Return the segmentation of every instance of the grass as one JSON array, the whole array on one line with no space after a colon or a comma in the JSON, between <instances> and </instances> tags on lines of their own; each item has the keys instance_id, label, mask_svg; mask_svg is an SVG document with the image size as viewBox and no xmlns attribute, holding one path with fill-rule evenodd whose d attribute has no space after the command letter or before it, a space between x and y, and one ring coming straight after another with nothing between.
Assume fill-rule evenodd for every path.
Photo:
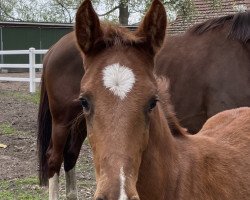
<instances>
[{"instance_id":1,"label":"grass","mask_svg":"<svg viewBox=\"0 0 250 200\"><path fill-rule=\"evenodd\" d=\"M38 185L38 181L36 177L25 177L27 178L23 178L11 180L1 180L0 183L0 199L7 200L39 200L48 199L48 193L47 189L41 188Z\"/></svg>"},{"instance_id":2,"label":"grass","mask_svg":"<svg viewBox=\"0 0 250 200\"><path fill-rule=\"evenodd\" d=\"M11 124L7 123L4 123L0 124L0 133L7 135L10 135L15 133L16 131L12 126Z\"/></svg>"},{"instance_id":3,"label":"grass","mask_svg":"<svg viewBox=\"0 0 250 200\"><path fill-rule=\"evenodd\" d=\"M40 101L40 91L36 91L38 92L31 94L33 93L27 93L16 91L1 91L0 94L2 94L8 97L12 97L22 101L27 101L35 104L38 105Z\"/></svg>"},{"instance_id":4,"label":"grass","mask_svg":"<svg viewBox=\"0 0 250 200\"><path fill-rule=\"evenodd\" d=\"M12 96L16 98L24 101L28 101L37 105L39 104L40 98L40 92L37 92L33 94L29 93L14 92L13 91Z\"/></svg>"},{"instance_id":5,"label":"grass","mask_svg":"<svg viewBox=\"0 0 250 200\"><path fill-rule=\"evenodd\" d=\"M14 135L14 134L18 135L16 134L21 135L25 135L30 133L31 132L26 132L20 131L14 128L11 124L7 122L2 122L4 123L0 123L0 134L7 135Z\"/></svg>"},{"instance_id":6,"label":"grass","mask_svg":"<svg viewBox=\"0 0 250 200\"><path fill-rule=\"evenodd\" d=\"M42 188L38 185L38 181L37 177L31 176L32 177L27 177L14 179L10 180L0 180L0 200L43 200L48 199L48 188ZM90 180L77 179L78 191L79 199L93 199L88 197L91 196L90 193L93 193L93 188L95 188L95 182L92 180L94 179ZM62 174L60 176L60 199L66 199L65 188L65 180L64 173L62 170ZM81 173L86 173L87 170L89 172L93 169L88 165L87 164L88 168L86 168L85 164L81 163L78 163L77 167L78 174L82 169L86 169ZM82 190L86 191L83 194ZM93 177L93 174L89 175ZM85 194L87 192L90 194Z\"/></svg>"}]
</instances>

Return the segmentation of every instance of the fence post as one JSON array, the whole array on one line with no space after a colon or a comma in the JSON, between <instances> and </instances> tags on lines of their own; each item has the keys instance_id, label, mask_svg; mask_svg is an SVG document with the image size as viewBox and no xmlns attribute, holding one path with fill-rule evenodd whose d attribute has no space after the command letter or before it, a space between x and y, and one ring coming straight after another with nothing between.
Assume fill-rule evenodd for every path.
<instances>
[{"instance_id":1,"label":"fence post","mask_svg":"<svg viewBox=\"0 0 250 200\"><path fill-rule=\"evenodd\" d=\"M33 93L34 93L36 89L35 76L35 48L29 48L29 70L30 86L30 92Z\"/></svg>"}]
</instances>

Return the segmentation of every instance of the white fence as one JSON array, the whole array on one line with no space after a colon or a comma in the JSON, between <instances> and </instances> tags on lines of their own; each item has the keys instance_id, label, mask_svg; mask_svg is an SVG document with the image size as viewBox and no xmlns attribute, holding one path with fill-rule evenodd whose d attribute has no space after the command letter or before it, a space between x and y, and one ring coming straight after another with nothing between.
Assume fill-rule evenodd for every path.
<instances>
[{"instance_id":1,"label":"white fence","mask_svg":"<svg viewBox=\"0 0 250 200\"><path fill-rule=\"evenodd\" d=\"M40 54L44 54L49 50L37 50L34 48L29 48L29 50L16 50L0 51L0 55L29 55L29 63L25 64L0 64L0 69L3 68L28 68L29 70L29 77L25 78L11 77L0 77L0 81L12 81L25 82L29 82L29 84L30 92L32 93L36 91L36 83L41 81L40 78L36 78L36 69L42 68L44 66L41 64L36 64L35 55Z\"/></svg>"}]
</instances>

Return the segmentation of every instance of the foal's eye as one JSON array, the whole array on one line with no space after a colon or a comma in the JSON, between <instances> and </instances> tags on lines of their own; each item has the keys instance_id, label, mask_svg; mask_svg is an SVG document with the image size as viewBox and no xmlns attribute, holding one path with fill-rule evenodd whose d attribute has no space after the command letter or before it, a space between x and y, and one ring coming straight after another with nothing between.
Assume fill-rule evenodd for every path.
<instances>
[{"instance_id":1,"label":"foal's eye","mask_svg":"<svg viewBox=\"0 0 250 200\"><path fill-rule=\"evenodd\" d=\"M81 105L84 111L87 112L90 110L90 105L87 99L83 97L80 97L79 99L81 103Z\"/></svg>"},{"instance_id":2,"label":"foal's eye","mask_svg":"<svg viewBox=\"0 0 250 200\"><path fill-rule=\"evenodd\" d=\"M158 101L158 99L159 98L155 97L151 99L149 103L149 112L151 112L156 105Z\"/></svg>"}]
</instances>

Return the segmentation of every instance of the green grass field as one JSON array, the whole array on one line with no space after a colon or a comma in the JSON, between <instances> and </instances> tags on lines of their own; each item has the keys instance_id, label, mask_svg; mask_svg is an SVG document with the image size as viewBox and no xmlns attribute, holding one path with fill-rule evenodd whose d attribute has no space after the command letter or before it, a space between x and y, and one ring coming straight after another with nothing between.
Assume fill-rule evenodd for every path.
<instances>
[{"instance_id":1,"label":"green grass field","mask_svg":"<svg viewBox=\"0 0 250 200\"><path fill-rule=\"evenodd\" d=\"M36 177L24 177L26 178L22 178L10 180L0 181L0 199L3 200L41 200L48 199L48 192L46 188L42 188L37 185L38 181Z\"/></svg>"}]
</instances>

